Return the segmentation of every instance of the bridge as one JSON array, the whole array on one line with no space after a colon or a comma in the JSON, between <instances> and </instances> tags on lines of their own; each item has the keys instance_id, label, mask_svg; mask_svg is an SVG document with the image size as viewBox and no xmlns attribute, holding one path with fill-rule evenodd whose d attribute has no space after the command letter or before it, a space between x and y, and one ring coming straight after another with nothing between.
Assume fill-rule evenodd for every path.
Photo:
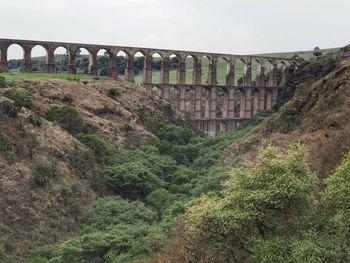
<instances>
[{"instance_id":1,"label":"bridge","mask_svg":"<svg viewBox=\"0 0 350 263\"><path fill-rule=\"evenodd\" d=\"M134 58L136 53L140 53L144 56L142 79L142 84L156 96L159 96L173 105L182 113L183 117L191 119L199 128L210 136L214 136L219 132L232 130L246 120L250 119L259 112L270 109L277 103L279 91L284 88L289 74L297 64L295 60L254 55L239 55L176 50L159 49L151 48L102 45L42 41L10 39L0 39L0 72L8 72L8 59L7 55L9 47L15 43L23 48L23 61L22 72L31 73L33 64L31 55L34 47L40 46L46 50L45 72L50 73L55 73L55 50L59 48L66 49L68 57L67 72L73 74L77 73L77 67L75 60L79 49L86 49L89 54L89 74L98 76L98 54L101 50L105 51L109 58L108 76L117 78L117 58L121 51L125 54L125 81L134 82L135 78ZM157 55L160 60L160 81L156 84L152 79L152 59ZM218 84L217 67L219 59L224 60L226 64L225 84ZM170 83L170 63L172 57L177 57L176 78L176 83ZM186 80L186 61L190 57L193 62L192 79L190 84ZM243 63L243 76L239 85L235 75L235 71L238 63ZM208 79L203 83L202 60L206 58L209 62L207 75ZM253 64L256 71L256 77L252 77Z\"/></svg>"}]
</instances>

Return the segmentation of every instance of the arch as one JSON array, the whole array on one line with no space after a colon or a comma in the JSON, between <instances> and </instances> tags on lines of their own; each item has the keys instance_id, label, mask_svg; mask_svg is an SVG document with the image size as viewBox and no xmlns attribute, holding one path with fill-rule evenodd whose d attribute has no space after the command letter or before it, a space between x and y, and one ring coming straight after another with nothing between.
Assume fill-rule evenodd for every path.
<instances>
[{"instance_id":1,"label":"arch","mask_svg":"<svg viewBox=\"0 0 350 263\"><path fill-rule=\"evenodd\" d=\"M152 75L151 73L152 78L151 82L153 83L151 84L158 84L161 82L160 79L160 72L162 64L163 57L160 53L156 52L154 52L151 56L151 67Z\"/></svg>"},{"instance_id":2,"label":"arch","mask_svg":"<svg viewBox=\"0 0 350 263\"><path fill-rule=\"evenodd\" d=\"M83 48L78 47L73 53L74 59L74 63L76 67L76 73L79 74L88 74L89 72L90 65L92 65L92 59L90 51L88 49L81 47Z\"/></svg>"},{"instance_id":3,"label":"arch","mask_svg":"<svg viewBox=\"0 0 350 263\"><path fill-rule=\"evenodd\" d=\"M201 106L201 118L209 118L210 110L210 89L206 87L202 88Z\"/></svg>"},{"instance_id":4,"label":"arch","mask_svg":"<svg viewBox=\"0 0 350 263\"><path fill-rule=\"evenodd\" d=\"M227 89L222 87L218 87L217 89L216 96L216 117L219 118L224 118L225 114L224 111L227 110L225 105L226 101L225 101L228 96L228 93Z\"/></svg>"},{"instance_id":5,"label":"arch","mask_svg":"<svg viewBox=\"0 0 350 263\"><path fill-rule=\"evenodd\" d=\"M228 130L228 126L226 121L222 120L221 120L217 122L216 129L216 134L223 132L229 131Z\"/></svg>"},{"instance_id":6,"label":"arch","mask_svg":"<svg viewBox=\"0 0 350 263\"><path fill-rule=\"evenodd\" d=\"M178 102L179 94L179 89L175 86L170 86L169 93L169 100L172 104L175 109L178 109L178 105L179 106L177 102Z\"/></svg>"},{"instance_id":7,"label":"arch","mask_svg":"<svg viewBox=\"0 0 350 263\"><path fill-rule=\"evenodd\" d=\"M189 86L187 86L185 92L185 108L186 112L185 117L189 118L193 116L194 110L194 88Z\"/></svg>"},{"instance_id":8,"label":"arch","mask_svg":"<svg viewBox=\"0 0 350 263\"><path fill-rule=\"evenodd\" d=\"M217 84L220 85L226 85L226 82L228 70L228 60L224 57L220 56L219 58L218 56L216 71L217 69Z\"/></svg>"},{"instance_id":9,"label":"arch","mask_svg":"<svg viewBox=\"0 0 350 263\"><path fill-rule=\"evenodd\" d=\"M35 45L31 50L31 56L32 68L32 72L45 72L47 71L48 55L48 50L44 47L41 45Z\"/></svg>"},{"instance_id":10,"label":"arch","mask_svg":"<svg viewBox=\"0 0 350 263\"><path fill-rule=\"evenodd\" d=\"M117 69L117 77L122 80L125 80L126 70L126 64L127 60L130 56L130 55L127 51L123 50L119 50L117 53L116 65Z\"/></svg>"},{"instance_id":11,"label":"arch","mask_svg":"<svg viewBox=\"0 0 350 263\"><path fill-rule=\"evenodd\" d=\"M243 86L243 82L244 68L245 63L241 60L243 59L236 59L234 66L235 79L234 80L234 85L239 86Z\"/></svg>"},{"instance_id":12,"label":"arch","mask_svg":"<svg viewBox=\"0 0 350 263\"><path fill-rule=\"evenodd\" d=\"M178 84L178 74L179 66L181 62L181 56L177 54L173 53L169 56L169 63L170 61L169 70L170 68L169 77L169 83L172 84Z\"/></svg>"},{"instance_id":13,"label":"arch","mask_svg":"<svg viewBox=\"0 0 350 263\"><path fill-rule=\"evenodd\" d=\"M68 49L65 47L61 46L54 48L54 57L55 73L67 73L68 69Z\"/></svg>"},{"instance_id":14,"label":"arch","mask_svg":"<svg viewBox=\"0 0 350 263\"><path fill-rule=\"evenodd\" d=\"M135 83L142 84L144 81L143 73L144 67L144 63L146 55L145 54L141 49L140 51L136 51L133 55L134 62L133 67L134 65Z\"/></svg>"},{"instance_id":15,"label":"arch","mask_svg":"<svg viewBox=\"0 0 350 263\"><path fill-rule=\"evenodd\" d=\"M259 59L253 58L251 61L251 85L254 86L258 86L259 78L261 76L258 76L258 69L260 61Z\"/></svg>"},{"instance_id":16,"label":"arch","mask_svg":"<svg viewBox=\"0 0 350 263\"><path fill-rule=\"evenodd\" d=\"M246 90L242 88L238 88L236 92L235 103L234 102L235 108L234 106L235 110L234 109L235 114L234 117L239 118L245 118L246 97Z\"/></svg>"},{"instance_id":17,"label":"arch","mask_svg":"<svg viewBox=\"0 0 350 263\"><path fill-rule=\"evenodd\" d=\"M9 45L7 49L7 53L8 71L11 72L19 72L23 71L24 60L25 52L23 46L19 45L21 44L14 43L10 45Z\"/></svg>"},{"instance_id":18,"label":"arch","mask_svg":"<svg viewBox=\"0 0 350 263\"><path fill-rule=\"evenodd\" d=\"M202 76L201 80L201 84L206 85L208 85L209 75L209 63L211 58L209 56L205 55L204 55L200 58L201 64L201 76Z\"/></svg>"},{"instance_id":19,"label":"arch","mask_svg":"<svg viewBox=\"0 0 350 263\"><path fill-rule=\"evenodd\" d=\"M162 88L156 85L152 85L151 91L151 95L154 96L162 97Z\"/></svg>"},{"instance_id":20,"label":"arch","mask_svg":"<svg viewBox=\"0 0 350 263\"><path fill-rule=\"evenodd\" d=\"M185 83L188 84L194 84L194 65L196 64L197 60L198 59L194 56L192 55L187 55L185 58L185 63L186 79Z\"/></svg>"},{"instance_id":21,"label":"arch","mask_svg":"<svg viewBox=\"0 0 350 263\"><path fill-rule=\"evenodd\" d=\"M265 110L269 110L272 109L272 101L273 93L271 89L267 88L265 91L265 100L264 98L265 103L264 108Z\"/></svg>"},{"instance_id":22,"label":"arch","mask_svg":"<svg viewBox=\"0 0 350 263\"><path fill-rule=\"evenodd\" d=\"M97 51L97 73L100 76L108 76L110 72L110 66L111 54L107 49L103 49L103 48Z\"/></svg>"},{"instance_id":23,"label":"arch","mask_svg":"<svg viewBox=\"0 0 350 263\"><path fill-rule=\"evenodd\" d=\"M260 93L258 88L254 88L252 91L252 99L251 108L252 116L256 115L259 111L260 95Z\"/></svg>"}]
</instances>

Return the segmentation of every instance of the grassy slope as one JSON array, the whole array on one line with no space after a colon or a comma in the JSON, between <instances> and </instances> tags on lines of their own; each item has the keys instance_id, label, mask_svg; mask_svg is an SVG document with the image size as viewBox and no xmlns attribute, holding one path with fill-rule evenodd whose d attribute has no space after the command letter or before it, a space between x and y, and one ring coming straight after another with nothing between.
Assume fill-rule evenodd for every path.
<instances>
[{"instance_id":1,"label":"grassy slope","mask_svg":"<svg viewBox=\"0 0 350 263\"><path fill-rule=\"evenodd\" d=\"M65 74L48 74L36 73L32 74L18 73L9 74L11 73L7 73L5 74L0 74L5 77L7 81L33 79L37 78L42 79L56 78L61 79L71 79L75 78L84 79L88 79L92 77L81 74L77 75ZM289 58L296 54L305 59L313 58L313 51L299 51L295 52L275 53L263 54L260 55L267 56L271 56L285 58ZM217 76L219 84L225 84L226 72L226 63L223 59L219 59L218 63L218 67ZM186 84L192 84L193 63L192 59L190 58L186 60ZM202 84L205 84L208 78L208 60L204 59L202 63ZM237 62L235 70L236 80L243 76L243 62ZM176 70L170 70L170 84L176 84ZM160 71L154 71L152 77L154 83L159 83L160 75ZM256 75L257 64L254 62L252 66L252 75L254 79ZM142 74L135 75L135 83L142 83ZM322 50L323 54L334 52L338 50L338 48L334 48L332 49L326 49ZM123 75L120 76L120 78L123 79ZM268 72L268 67L265 71Z\"/></svg>"}]
</instances>

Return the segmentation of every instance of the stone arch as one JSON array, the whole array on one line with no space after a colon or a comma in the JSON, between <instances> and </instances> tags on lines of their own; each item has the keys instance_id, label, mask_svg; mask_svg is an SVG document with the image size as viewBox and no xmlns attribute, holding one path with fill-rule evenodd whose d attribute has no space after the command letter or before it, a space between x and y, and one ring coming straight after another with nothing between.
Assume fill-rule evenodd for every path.
<instances>
[{"instance_id":1,"label":"stone arch","mask_svg":"<svg viewBox=\"0 0 350 263\"><path fill-rule=\"evenodd\" d=\"M211 57L207 55L203 55L200 59L201 65L201 76L202 76L201 80L201 84L204 85L208 85L209 77L209 64L212 58Z\"/></svg>"},{"instance_id":2,"label":"stone arch","mask_svg":"<svg viewBox=\"0 0 350 263\"><path fill-rule=\"evenodd\" d=\"M226 57L222 56L219 56L217 60L216 70L217 74L217 84L220 85L226 85L227 83L228 65L229 61Z\"/></svg>"},{"instance_id":3,"label":"stone arch","mask_svg":"<svg viewBox=\"0 0 350 263\"><path fill-rule=\"evenodd\" d=\"M234 69L235 78L234 81L234 85L239 86L243 86L243 79L244 65L245 65L241 58L235 60Z\"/></svg>"},{"instance_id":4,"label":"stone arch","mask_svg":"<svg viewBox=\"0 0 350 263\"><path fill-rule=\"evenodd\" d=\"M45 47L39 44L37 45L35 45L31 50L31 58L32 68L32 72L47 72L48 56L49 56L48 49Z\"/></svg>"},{"instance_id":5,"label":"stone arch","mask_svg":"<svg viewBox=\"0 0 350 263\"><path fill-rule=\"evenodd\" d=\"M186 86L185 93L185 103L186 117L191 118L189 117L193 116L194 110L194 88L190 86Z\"/></svg>"},{"instance_id":6,"label":"stone arch","mask_svg":"<svg viewBox=\"0 0 350 263\"><path fill-rule=\"evenodd\" d=\"M179 90L177 86L171 85L169 89L169 98L170 104L171 102L174 107L174 108L178 109Z\"/></svg>"},{"instance_id":7,"label":"stone arch","mask_svg":"<svg viewBox=\"0 0 350 263\"><path fill-rule=\"evenodd\" d=\"M217 121L216 126L216 134L223 132L227 132L228 130L228 126L227 121L223 120L219 120L221 121Z\"/></svg>"},{"instance_id":8,"label":"stone arch","mask_svg":"<svg viewBox=\"0 0 350 263\"><path fill-rule=\"evenodd\" d=\"M197 62L197 58L193 55L191 54L189 54L185 56L185 63L186 79L185 83L188 84L194 84L195 80L194 71L195 73L194 68Z\"/></svg>"},{"instance_id":9,"label":"stone arch","mask_svg":"<svg viewBox=\"0 0 350 263\"><path fill-rule=\"evenodd\" d=\"M227 89L222 87L218 87L217 89L216 87L216 117L219 118L224 118L225 114L225 111L227 111L226 106L226 98L228 97L228 93Z\"/></svg>"},{"instance_id":10,"label":"stone arch","mask_svg":"<svg viewBox=\"0 0 350 263\"><path fill-rule=\"evenodd\" d=\"M265 110L269 110L272 109L272 103L273 91L269 88L268 87L265 91L265 101L264 99L265 103L264 108Z\"/></svg>"},{"instance_id":11,"label":"stone arch","mask_svg":"<svg viewBox=\"0 0 350 263\"><path fill-rule=\"evenodd\" d=\"M7 48L6 52L7 54L8 71L13 72L19 72L23 71L25 55L25 51L23 46L20 44L15 43L11 43Z\"/></svg>"},{"instance_id":12,"label":"stone arch","mask_svg":"<svg viewBox=\"0 0 350 263\"><path fill-rule=\"evenodd\" d=\"M235 108L234 113L235 111L235 117L240 118L245 118L246 100L246 90L243 88L238 88L236 93L235 102Z\"/></svg>"},{"instance_id":13,"label":"stone arch","mask_svg":"<svg viewBox=\"0 0 350 263\"><path fill-rule=\"evenodd\" d=\"M252 99L251 108L252 116L256 115L259 111L260 95L259 89L257 88L253 88L252 93Z\"/></svg>"},{"instance_id":14,"label":"stone arch","mask_svg":"<svg viewBox=\"0 0 350 263\"><path fill-rule=\"evenodd\" d=\"M54 64L54 72L57 73L67 73L68 69L69 55L67 47L62 46L58 46L53 48Z\"/></svg>"},{"instance_id":15,"label":"stone arch","mask_svg":"<svg viewBox=\"0 0 350 263\"><path fill-rule=\"evenodd\" d=\"M111 76L111 58L113 55L109 50L105 48L100 48L102 49L97 50L96 54L97 56L97 75L102 76Z\"/></svg>"},{"instance_id":16,"label":"stone arch","mask_svg":"<svg viewBox=\"0 0 350 263\"><path fill-rule=\"evenodd\" d=\"M162 89L161 87L156 85L152 85L151 91L151 95L154 96L162 97L163 94Z\"/></svg>"},{"instance_id":17,"label":"stone arch","mask_svg":"<svg viewBox=\"0 0 350 263\"><path fill-rule=\"evenodd\" d=\"M255 58L254 61L256 61L256 65L257 66L253 65L253 72L255 72L255 79L254 86L261 87L265 86L266 84L266 69L265 60L260 58Z\"/></svg>"},{"instance_id":18,"label":"stone arch","mask_svg":"<svg viewBox=\"0 0 350 263\"><path fill-rule=\"evenodd\" d=\"M162 54L158 52L152 52L154 53L150 54L151 60L151 69L152 73L151 76L152 76L151 80L152 84L158 84L161 82L160 79L160 74L163 58Z\"/></svg>"},{"instance_id":19,"label":"stone arch","mask_svg":"<svg viewBox=\"0 0 350 263\"><path fill-rule=\"evenodd\" d=\"M123 50L118 50L116 53L116 65L117 77L122 80L126 80L127 71L128 61L131 59L133 61L131 54L126 50L121 49ZM133 66L133 62L132 63L132 68Z\"/></svg>"},{"instance_id":20,"label":"stone arch","mask_svg":"<svg viewBox=\"0 0 350 263\"><path fill-rule=\"evenodd\" d=\"M72 56L75 67L75 72L79 74L88 74L90 69L90 66L93 65L92 56L92 52L88 49L85 47L76 47L72 52L71 56Z\"/></svg>"},{"instance_id":21,"label":"stone arch","mask_svg":"<svg viewBox=\"0 0 350 263\"><path fill-rule=\"evenodd\" d=\"M178 73L181 62L182 64L182 59L180 55L175 52L169 55L169 70L170 68L169 77L169 83L172 84L179 84L178 77Z\"/></svg>"},{"instance_id":22,"label":"stone arch","mask_svg":"<svg viewBox=\"0 0 350 263\"><path fill-rule=\"evenodd\" d=\"M144 65L146 57L147 54L142 50L136 50L132 55L134 62L133 66L134 66L135 83L139 83L140 84L144 83L144 78L143 73L144 69Z\"/></svg>"},{"instance_id":23,"label":"stone arch","mask_svg":"<svg viewBox=\"0 0 350 263\"><path fill-rule=\"evenodd\" d=\"M201 118L205 118L209 119L210 111L210 88L208 87L204 87L202 88L201 105Z\"/></svg>"}]
</instances>

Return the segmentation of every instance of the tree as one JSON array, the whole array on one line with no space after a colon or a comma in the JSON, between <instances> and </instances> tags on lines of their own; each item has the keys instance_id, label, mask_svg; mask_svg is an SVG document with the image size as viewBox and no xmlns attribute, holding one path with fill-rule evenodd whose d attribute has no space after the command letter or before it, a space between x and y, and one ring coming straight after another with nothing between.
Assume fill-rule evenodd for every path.
<instances>
[{"instance_id":1,"label":"tree","mask_svg":"<svg viewBox=\"0 0 350 263\"><path fill-rule=\"evenodd\" d=\"M313 54L316 58L316 61L321 55L322 57L322 52L320 48L319 47L315 47L314 50Z\"/></svg>"},{"instance_id":2,"label":"tree","mask_svg":"<svg viewBox=\"0 0 350 263\"><path fill-rule=\"evenodd\" d=\"M187 246L190 251L189 255L194 256L194 261L213 262L269 262L271 255L276 259L272 262L291 262L293 242L287 240L294 240L302 229L306 229L315 211L315 194L317 178L307 165L305 148L299 144L294 144L286 153L275 147L268 147L260 151L256 162L248 162L242 167L233 170L231 178L226 182L223 192L223 198L217 197L202 197L188 210L186 226Z\"/></svg>"}]
</instances>

